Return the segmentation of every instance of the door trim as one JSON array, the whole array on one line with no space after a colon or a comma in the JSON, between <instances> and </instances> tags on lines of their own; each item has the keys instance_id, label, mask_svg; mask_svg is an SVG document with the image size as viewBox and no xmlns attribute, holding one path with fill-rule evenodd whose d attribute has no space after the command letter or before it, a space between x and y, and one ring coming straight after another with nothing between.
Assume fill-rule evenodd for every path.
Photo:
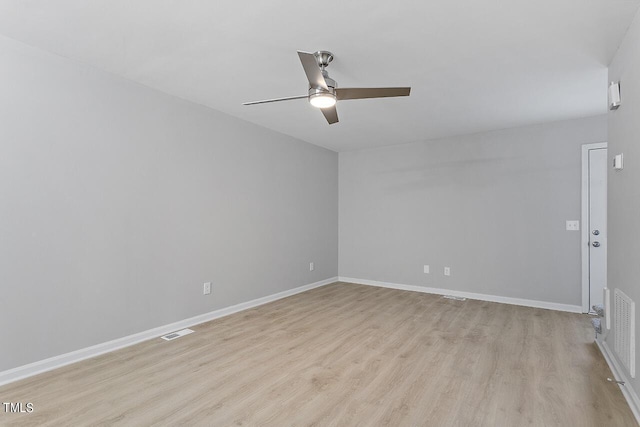
<instances>
[{"instance_id":1,"label":"door trim","mask_svg":"<svg viewBox=\"0 0 640 427\"><path fill-rule=\"evenodd\" d=\"M581 193L582 191L581 202L582 206L581 213L581 247L582 269L582 309L583 313L589 313L589 246L590 238L588 225L589 223L589 150L597 149L608 148L607 142L582 144L582 176Z\"/></svg>"}]
</instances>

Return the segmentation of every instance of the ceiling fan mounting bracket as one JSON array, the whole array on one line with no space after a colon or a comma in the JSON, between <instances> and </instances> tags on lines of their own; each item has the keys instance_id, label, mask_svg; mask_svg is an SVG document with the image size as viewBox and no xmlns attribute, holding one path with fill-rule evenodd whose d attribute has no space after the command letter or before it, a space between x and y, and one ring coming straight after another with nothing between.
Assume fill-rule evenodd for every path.
<instances>
[{"instance_id":1,"label":"ceiling fan mounting bracket","mask_svg":"<svg viewBox=\"0 0 640 427\"><path fill-rule=\"evenodd\" d=\"M318 51L313 54L316 58L319 67L324 71L324 70L334 58L333 54L331 52L327 51Z\"/></svg>"}]
</instances>

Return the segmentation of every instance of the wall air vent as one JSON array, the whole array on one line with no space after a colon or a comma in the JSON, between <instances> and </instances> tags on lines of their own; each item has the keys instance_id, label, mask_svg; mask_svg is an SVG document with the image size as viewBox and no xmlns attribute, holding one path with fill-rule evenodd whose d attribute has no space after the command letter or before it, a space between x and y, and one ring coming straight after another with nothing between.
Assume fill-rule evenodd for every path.
<instances>
[{"instance_id":1,"label":"wall air vent","mask_svg":"<svg viewBox=\"0 0 640 427\"><path fill-rule=\"evenodd\" d=\"M179 338L179 337L193 333L194 331L190 329L184 329L176 332L174 332L160 337L164 340L169 341Z\"/></svg>"},{"instance_id":2,"label":"wall air vent","mask_svg":"<svg viewBox=\"0 0 640 427\"><path fill-rule=\"evenodd\" d=\"M614 294L614 307L615 351L624 366L629 372L632 378L635 378L635 303L623 292L616 288Z\"/></svg>"}]
</instances>

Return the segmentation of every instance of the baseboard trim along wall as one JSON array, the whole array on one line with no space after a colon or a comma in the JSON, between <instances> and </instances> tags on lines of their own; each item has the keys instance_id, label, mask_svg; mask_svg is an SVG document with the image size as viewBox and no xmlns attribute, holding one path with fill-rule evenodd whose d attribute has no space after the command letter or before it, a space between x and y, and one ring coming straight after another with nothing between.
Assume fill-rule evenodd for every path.
<instances>
[{"instance_id":1,"label":"baseboard trim along wall","mask_svg":"<svg viewBox=\"0 0 640 427\"><path fill-rule=\"evenodd\" d=\"M449 295L471 299L531 307L576 313L582 313L582 307L577 305L573 305L549 302L516 298L497 296L444 289L400 284L362 279L343 277L339 277L339 281L365 285L412 291L440 295Z\"/></svg>"},{"instance_id":2,"label":"baseboard trim along wall","mask_svg":"<svg viewBox=\"0 0 640 427\"><path fill-rule=\"evenodd\" d=\"M281 292L231 306L162 326L124 337L32 363L5 371L0 372L0 386L81 361L126 347L151 339L157 338L168 333L226 316L316 288L336 282L339 278L334 277Z\"/></svg>"},{"instance_id":3,"label":"baseboard trim along wall","mask_svg":"<svg viewBox=\"0 0 640 427\"><path fill-rule=\"evenodd\" d=\"M606 341L595 340L596 343L612 372L616 381L621 381L625 382L625 385L619 385L619 386L637 421L640 425L640 399L636 393L621 367L613 355Z\"/></svg>"}]
</instances>

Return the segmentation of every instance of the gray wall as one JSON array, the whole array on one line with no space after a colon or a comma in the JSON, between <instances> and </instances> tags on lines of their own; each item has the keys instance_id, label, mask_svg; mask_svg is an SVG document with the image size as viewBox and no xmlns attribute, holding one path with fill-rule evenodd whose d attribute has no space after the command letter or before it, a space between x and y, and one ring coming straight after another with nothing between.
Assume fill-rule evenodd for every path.
<instances>
[{"instance_id":1,"label":"gray wall","mask_svg":"<svg viewBox=\"0 0 640 427\"><path fill-rule=\"evenodd\" d=\"M0 371L313 282L337 276L338 166L337 154L67 60L0 38L0 320L2 327ZM213 281L213 295L201 295L204 281ZM309 272L309 261L315 261L315 271Z\"/></svg>"},{"instance_id":2,"label":"gray wall","mask_svg":"<svg viewBox=\"0 0 640 427\"><path fill-rule=\"evenodd\" d=\"M637 303L636 311L640 309L640 119L640 11L636 16L621 46L609 68L610 81L620 81L622 103L619 109L609 113L609 136L608 155L611 160L615 154L624 153L624 170L620 171L609 170L608 181L608 287L612 289L619 288ZM640 396L640 377L630 381L636 393ZM609 347L614 350L614 327L607 337ZM640 373L640 352L636 350L636 368ZM636 313L636 335L640 330L639 313ZM631 378L626 371L627 378Z\"/></svg>"},{"instance_id":3,"label":"gray wall","mask_svg":"<svg viewBox=\"0 0 640 427\"><path fill-rule=\"evenodd\" d=\"M581 144L606 141L606 115L604 115L596 117L376 149L340 153L340 221L339 230L340 276L574 305L581 305L581 275L580 232L565 231L565 220L581 219ZM451 277L443 276L443 266L451 266ZM431 274L423 274L423 264L430 264Z\"/></svg>"}]
</instances>

